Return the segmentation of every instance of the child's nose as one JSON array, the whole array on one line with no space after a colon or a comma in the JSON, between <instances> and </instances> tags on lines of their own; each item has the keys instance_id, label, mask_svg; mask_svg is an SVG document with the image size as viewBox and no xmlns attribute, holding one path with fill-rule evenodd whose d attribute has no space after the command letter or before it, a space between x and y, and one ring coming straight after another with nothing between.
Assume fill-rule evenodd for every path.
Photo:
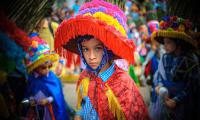
<instances>
[{"instance_id":1,"label":"child's nose","mask_svg":"<svg viewBox=\"0 0 200 120\"><path fill-rule=\"evenodd\" d=\"M89 58L92 59L96 58L95 52L92 50L90 52Z\"/></svg>"}]
</instances>

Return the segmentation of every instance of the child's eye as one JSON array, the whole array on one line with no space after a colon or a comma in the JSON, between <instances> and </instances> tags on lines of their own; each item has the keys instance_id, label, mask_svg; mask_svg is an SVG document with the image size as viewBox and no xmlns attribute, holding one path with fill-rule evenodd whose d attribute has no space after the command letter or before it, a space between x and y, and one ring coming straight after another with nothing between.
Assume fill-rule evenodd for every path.
<instances>
[{"instance_id":1,"label":"child's eye","mask_svg":"<svg viewBox=\"0 0 200 120\"><path fill-rule=\"evenodd\" d=\"M83 53L84 52L87 52L88 50L88 48L82 48Z\"/></svg>"},{"instance_id":2,"label":"child's eye","mask_svg":"<svg viewBox=\"0 0 200 120\"><path fill-rule=\"evenodd\" d=\"M98 51L104 49L101 47L96 47L95 50Z\"/></svg>"}]
</instances>

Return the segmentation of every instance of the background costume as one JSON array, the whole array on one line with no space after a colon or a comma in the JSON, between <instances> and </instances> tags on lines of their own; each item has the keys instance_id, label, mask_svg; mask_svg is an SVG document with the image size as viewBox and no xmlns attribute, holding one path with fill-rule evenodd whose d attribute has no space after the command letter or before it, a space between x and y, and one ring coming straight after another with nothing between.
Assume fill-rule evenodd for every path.
<instances>
[{"instance_id":1,"label":"background costume","mask_svg":"<svg viewBox=\"0 0 200 120\"><path fill-rule=\"evenodd\" d=\"M185 43L187 49L182 48L181 53L177 56L173 56L173 53L169 54L164 54L162 57L158 67L158 71L156 73L154 80L154 86L160 86L164 87L168 90L164 91L159 91L159 95L153 97L157 97L156 102L155 100L153 111L151 115L153 119L164 120L164 119L169 120L173 119L178 120L186 120L199 118L199 102L197 102L199 99L199 93L198 95L199 87L199 78L200 72L198 60L197 56L190 50L197 47L196 41L191 38L187 33L191 28L191 23L187 20L185 20L176 16L166 16L160 23L160 29L156 32L153 33L152 38L153 40L157 40L158 42L163 43L163 38L166 37L171 38L172 40L176 39L180 41L174 41L177 46L186 47L180 45ZM168 94L168 97L176 102L176 105L174 109L168 109L164 104L164 94ZM157 103L160 102L160 105Z\"/></svg>"},{"instance_id":2,"label":"background costume","mask_svg":"<svg viewBox=\"0 0 200 120\"><path fill-rule=\"evenodd\" d=\"M32 44L30 48L29 47L28 55L29 55L26 60L28 72L29 72L28 84L26 93L26 97L32 98L36 101L36 105L41 99L48 98L50 102L49 104L44 106L38 105L37 104L37 109L40 113L44 113L43 114L42 118L45 119L65 120L69 119L69 117L66 111L66 106L62 89L61 83L57 76L51 71L45 76L42 76L37 73L35 73L35 69L39 67L41 65L48 61L54 62L58 60L58 55L54 53L50 52L50 49L46 42L41 39L36 35L39 35L35 33L30 35L32 39Z\"/></svg>"}]
</instances>

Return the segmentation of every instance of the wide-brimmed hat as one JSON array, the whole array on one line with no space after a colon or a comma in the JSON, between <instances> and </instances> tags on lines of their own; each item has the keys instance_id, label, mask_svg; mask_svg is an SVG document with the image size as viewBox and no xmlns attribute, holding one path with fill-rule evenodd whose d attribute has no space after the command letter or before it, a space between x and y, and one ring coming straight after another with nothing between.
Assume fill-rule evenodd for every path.
<instances>
[{"instance_id":1,"label":"wide-brimmed hat","mask_svg":"<svg viewBox=\"0 0 200 120\"><path fill-rule=\"evenodd\" d=\"M185 42L190 44L192 46L196 48L197 47L197 43L188 33L193 30L190 29L192 29L192 25L190 21L188 19L184 19L176 16L166 16L166 18L165 16L161 22L160 20L159 26L159 30L155 32L154 31L151 37L152 40L155 40L162 44L163 44L163 37L166 37L178 39L185 41Z\"/></svg>"},{"instance_id":2,"label":"wide-brimmed hat","mask_svg":"<svg viewBox=\"0 0 200 120\"><path fill-rule=\"evenodd\" d=\"M31 35L32 43L32 44L29 48L28 53L27 51L26 64L28 71L28 73L30 73L35 69L41 65L48 61L54 62L58 60L59 57L58 54L51 52L50 49L49 45L43 40L38 37L36 33Z\"/></svg>"},{"instance_id":3,"label":"wide-brimmed hat","mask_svg":"<svg viewBox=\"0 0 200 120\"><path fill-rule=\"evenodd\" d=\"M64 20L58 28L55 37L55 48L59 48L61 46L65 46L63 47L73 52L79 54L79 52L77 46L78 39L76 38L79 36L90 35L104 43L105 46L114 53L116 59L117 58L122 58L127 60L132 63L133 63L134 59L133 55L135 48L133 41L128 39L126 31L127 30L126 21L126 17L122 10L120 10L117 6L102 0L93 0L93 1L86 3L81 7L77 16L69 19L68 20Z\"/></svg>"}]
</instances>

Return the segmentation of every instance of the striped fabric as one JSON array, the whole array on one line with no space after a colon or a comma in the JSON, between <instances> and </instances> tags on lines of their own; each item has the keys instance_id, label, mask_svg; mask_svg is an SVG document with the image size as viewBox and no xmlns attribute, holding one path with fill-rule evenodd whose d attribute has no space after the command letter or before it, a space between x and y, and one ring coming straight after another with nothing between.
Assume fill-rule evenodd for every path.
<instances>
[{"instance_id":1,"label":"striped fabric","mask_svg":"<svg viewBox=\"0 0 200 120\"><path fill-rule=\"evenodd\" d=\"M91 103L90 98L87 96L83 98L82 105L82 109L77 112L76 114L82 117L83 120L99 120L99 119L98 115L96 111L93 107ZM115 70L114 68L115 64L113 63L108 69L98 75L102 80L104 82L106 82L114 72Z\"/></svg>"}]
</instances>

